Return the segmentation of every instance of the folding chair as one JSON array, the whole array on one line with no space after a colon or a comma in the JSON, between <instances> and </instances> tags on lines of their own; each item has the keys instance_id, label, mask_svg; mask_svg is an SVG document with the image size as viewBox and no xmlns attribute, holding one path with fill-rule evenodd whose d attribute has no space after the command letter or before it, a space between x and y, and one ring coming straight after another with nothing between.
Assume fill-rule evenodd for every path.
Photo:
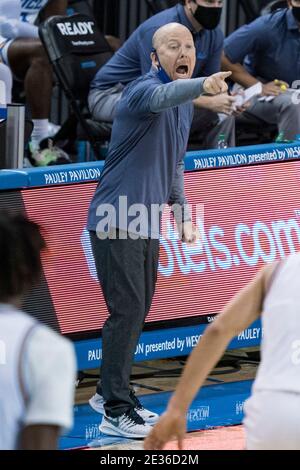
<instances>
[{"instance_id":1,"label":"folding chair","mask_svg":"<svg viewBox=\"0 0 300 470\"><path fill-rule=\"evenodd\" d=\"M112 57L113 53L103 34L97 28L95 21L89 16L82 14L76 14L68 17L53 16L39 26L39 34L57 78L80 125L79 131L90 143L97 158L101 160L100 146L109 139L111 131L111 123L93 122L88 111L87 100L90 83L98 70Z\"/></svg>"}]
</instances>

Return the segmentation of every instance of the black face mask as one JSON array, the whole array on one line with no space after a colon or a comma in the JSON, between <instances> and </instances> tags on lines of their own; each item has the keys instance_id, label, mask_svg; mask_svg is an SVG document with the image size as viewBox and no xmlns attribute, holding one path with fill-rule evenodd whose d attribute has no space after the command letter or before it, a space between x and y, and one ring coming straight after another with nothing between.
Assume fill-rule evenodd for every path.
<instances>
[{"instance_id":1,"label":"black face mask","mask_svg":"<svg viewBox=\"0 0 300 470\"><path fill-rule=\"evenodd\" d=\"M300 22L300 7L294 7L293 5L292 10L292 12L296 20L296 21Z\"/></svg>"},{"instance_id":2,"label":"black face mask","mask_svg":"<svg viewBox=\"0 0 300 470\"><path fill-rule=\"evenodd\" d=\"M194 14L194 17L199 24L205 29L210 30L215 29L218 25L220 21L222 12L222 7L208 7L200 6L198 5L196 10Z\"/></svg>"}]
</instances>

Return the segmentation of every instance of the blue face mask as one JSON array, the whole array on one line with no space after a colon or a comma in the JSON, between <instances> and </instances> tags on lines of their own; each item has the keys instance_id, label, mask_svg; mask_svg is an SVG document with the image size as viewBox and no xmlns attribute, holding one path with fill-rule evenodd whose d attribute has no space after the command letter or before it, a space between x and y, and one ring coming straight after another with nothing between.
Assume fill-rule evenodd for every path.
<instances>
[{"instance_id":1,"label":"blue face mask","mask_svg":"<svg viewBox=\"0 0 300 470\"><path fill-rule=\"evenodd\" d=\"M157 54L156 49L153 48L152 51L155 55L159 65L157 66L158 68L158 75L161 81L165 84L169 83L172 81L169 76L166 72L162 66L160 62Z\"/></svg>"}]
</instances>

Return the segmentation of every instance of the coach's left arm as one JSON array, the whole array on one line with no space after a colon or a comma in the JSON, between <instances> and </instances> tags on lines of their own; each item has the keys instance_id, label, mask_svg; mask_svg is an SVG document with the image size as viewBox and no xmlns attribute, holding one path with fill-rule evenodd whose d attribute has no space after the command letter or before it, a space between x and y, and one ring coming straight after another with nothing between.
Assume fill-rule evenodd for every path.
<instances>
[{"instance_id":1,"label":"coach's left arm","mask_svg":"<svg viewBox=\"0 0 300 470\"><path fill-rule=\"evenodd\" d=\"M172 207L172 211L177 225L179 236L183 242L190 243L195 243L200 237L198 229L193 225L190 210L187 199L186 200L184 189L184 163L183 159L178 162L175 175L172 186L171 192L169 198L168 204Z\"/></svg>"}]
</instances>

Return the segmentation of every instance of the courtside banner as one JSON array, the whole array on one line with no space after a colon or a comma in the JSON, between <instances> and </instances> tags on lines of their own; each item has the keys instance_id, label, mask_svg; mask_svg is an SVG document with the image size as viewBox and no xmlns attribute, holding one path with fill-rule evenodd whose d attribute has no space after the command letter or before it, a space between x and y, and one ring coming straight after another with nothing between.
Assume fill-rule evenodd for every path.
<instances>
[{"instance_id":1,"label":"courtside banner","mask_svg":"<svg viewBox=\"0 0 300 470\"><path fill-rule=\"evenodd\" d=\"M27 174L27 187L53 186L87 182L88 181L98 181L100 177L104 164L102 160L101 162L81 163L74 165L63 165L44 168L37 168L29 170Z\"/></svg>"},{"instance_id":2,"label":"courtside banner","mask_svg":"<svg viewBox=\"0 0 300 470\"><path fill-rule=\"evenodd\" d=\"M244 286L263 264L282 258L300 248L300 161L291 162L186 173L185 178L186 194L191 205L194 220L202 231L202 242L190 248L177 239L173 225L165 226L161 242L158 284L153 304L147 320L147 325L158 324L163 327L171 327L174 321L181 321L181 326L189 326L195 317L209 319L219 312L237 290ZM76 333L82 335L93 332L98 336L107 316L106 306L99 287L88 233L85 227L88 208L97 183L89 183L21 190L25 208L29 216L44 227L50 251L44 257L44 271L61 332L68 335ZM199 205L204 207L204 220L197 220L193 208Z\"/></svg>"},{"instance_id":3,"label":"courtside banner","mask_svg":"<svg viewBox=\"0 0 300 470\"><path fill-rule=\"evenodd\" d=\"M185 171L209 170L220 168L226 168L260 164L263 163L275 163L287 161L300 160L300 140L299 143L285 144L268 144L261 146L250 146L233 149L212 150L187 152L185 159ZM13 170L14 178L9 178L1 170L0 175L0 190L13 188L16 188L65 185L90 181L98 181L104 165L104 161L97 161L88 163L80 163L69 165L62 165L50 167L17 170Z\"/></svg>"},{"instance_id":4,"label":"courtside banner","mask_svg":"<svg viewBox=\"0 0 300 470\"><path fill-rule=\"evenodd\" d=\"M300 161L296 159L298 145L272 146L273 151L278 148L287 153L292 148L291 161L276 162L229 168L209 168L205 171L187 171L185 175L185 189L192 211L193 219L202 233L202 242L190 248L178 240L173 224L166 219L169 209L165 211L160 257L158 280L154 301L135 355L136 361L187 354L202 336L206 324L211 322L235 292L247 283L262 265L284 257L298 250L300 243ZM0 206L14 210L25 209L28 215L42 226L49 248L43 259L43 281L25 301L25 310L62 333L76 340L76 349L80 369L96 367L101 359L101 329L107 317L107 310L99 287L88 233L85 227L88 208L103 167L103 162L18 171L0 171ZM232 342L231 347L257 346L260 342L263 334L260 323L250 327ZM253 155L265 152L268 146L258 147L244 147ZM196 152L197 158L205 159L210 152ZM188 169L190 154L186 154L186 165ZM223 156L234 155L225 149ZM199 217L198 206L202 209Z\"/></svg>"},{"instance_id":5,"label":"courtside banner","mask_svg":"<svg viewBox=\"0 0 300 470\"><path fill-rule=\"evenodd\" d=\"M196 170L201 170L217 168L235 167L245 165L249 165L265 163L278 162L299 159L300 157L300 140L299 143L283 144L271 144L242 147L224 149L220 150L211 150L199 152L187 152L185 163L185 168L187 171Z\"/></svg>"},{"instance_id":6,"label":"courtside banner","mask_svg":"<svg viewBox=\"0 0 300 470\"><path fill-rule=\"evenodd\" d=\"M135 352L134 360L137 362L188 355L201 339L207 325L200 324L195 326L171 328L172 329L162 329L143 332L141 336ZM78 365L80 370L97 368L102 360L102 340L98 338L96 339L77 341L75 347ZM234 338L227 349L237 349L258 346L263 338L263 331L260 320L255 323Z\"/></svg>"}]
</instances>

